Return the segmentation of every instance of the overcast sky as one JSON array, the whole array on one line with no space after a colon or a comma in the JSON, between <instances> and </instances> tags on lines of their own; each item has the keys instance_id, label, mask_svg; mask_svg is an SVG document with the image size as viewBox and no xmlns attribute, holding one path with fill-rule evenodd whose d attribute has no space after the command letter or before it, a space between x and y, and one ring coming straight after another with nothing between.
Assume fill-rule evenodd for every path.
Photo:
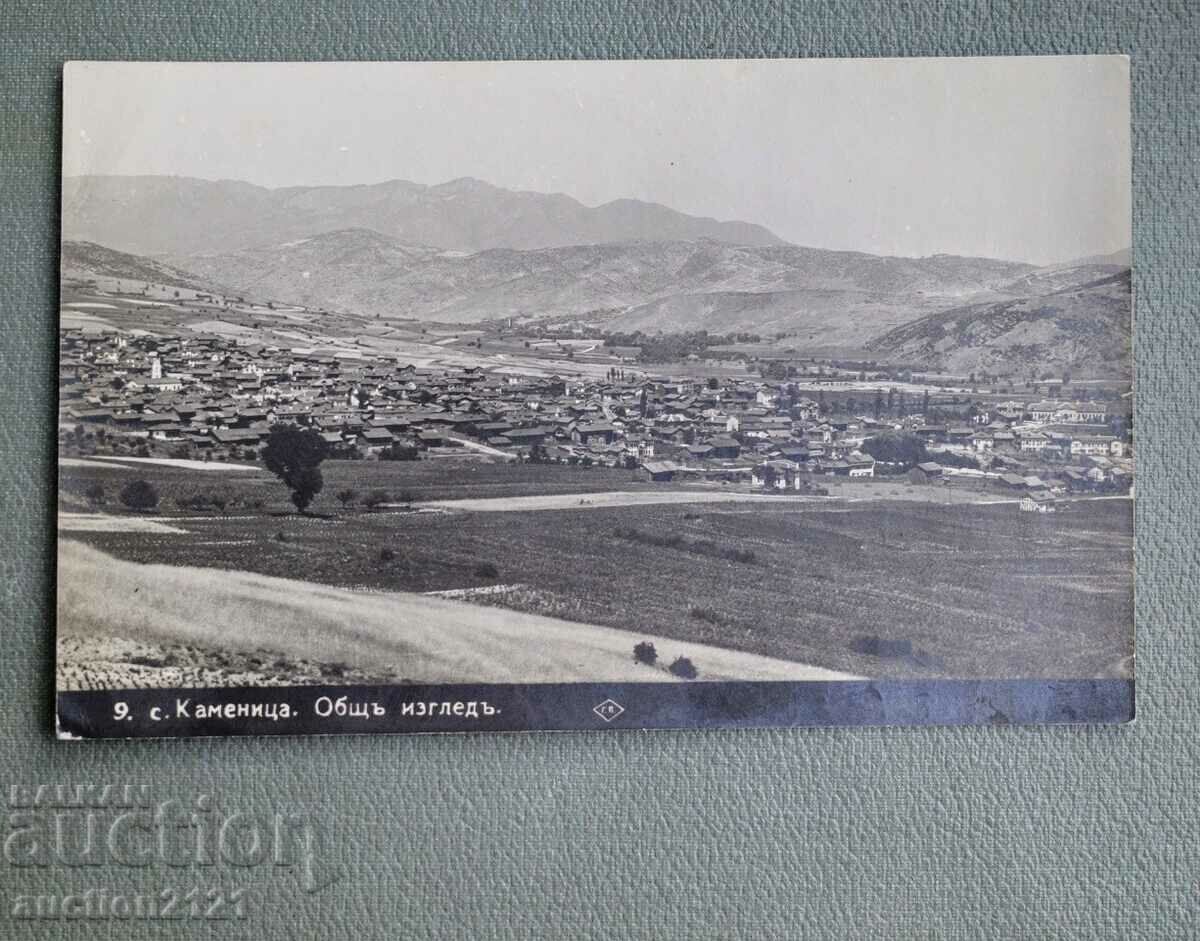
<instances>
[{"instance_id":1,"label":"overcast sky","mask_svg":"<svg viewBox=\"0 0 1200 941\"><path fill-rule=\"evenodd\" d=\"M74 63L67 67L64 118L64 173L161 174L243 180L266 186L369 183L398 178L432 184L470 175L507 188L565 193L590 206L625 197L657 202L688 213L760 223L795 244L912 256L945 252L1048 263L1119 250L1131 244L1129 67L1123 56L984 59L667 61L385 64L228 64Z\"/></svg>"}]
</instances>

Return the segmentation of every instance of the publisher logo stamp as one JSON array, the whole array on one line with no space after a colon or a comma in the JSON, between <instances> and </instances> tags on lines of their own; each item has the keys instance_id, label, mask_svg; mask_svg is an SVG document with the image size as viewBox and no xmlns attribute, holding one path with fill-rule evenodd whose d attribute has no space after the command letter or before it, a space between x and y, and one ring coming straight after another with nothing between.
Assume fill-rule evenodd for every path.
<instances>
[{"instance_id":1,"label":"publisher logo stamp","mask_svg":"<svg viewBox=\"0 0 1200 941\"><path fill-rule=\"evenodd\" d=\"M618 717L626 711L624 707L611 699L606 699L593 708L594 713L607 723L612 721Z\"/></svg>"}]
</instances>

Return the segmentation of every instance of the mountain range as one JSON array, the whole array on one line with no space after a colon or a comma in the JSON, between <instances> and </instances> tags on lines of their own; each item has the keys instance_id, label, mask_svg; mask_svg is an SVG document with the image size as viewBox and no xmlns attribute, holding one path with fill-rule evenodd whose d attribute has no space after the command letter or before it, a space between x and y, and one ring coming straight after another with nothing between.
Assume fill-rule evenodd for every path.
<instances>
[{"instance_id":1,"label":"mountain range","mask_svg":"<svg viewBox=\"0 0 1200 941\"><path fill-rule=\"evenodd\" d=\"M472 179L431 186L396 181L372 186L266 189L243 183L167 177L83 177L64 180L64 268L190 286L338 311L355 316L462 324L507 318L602 319L609 330L742 332L776 335L803 349L864 347L878 357L937 367L993 370L1006 359L1055 368L1129 370L1128 252L1051 266L951 255L905 258L792 246L757 225L692 217L658 205L624 200L591 209L568 197L507 191Z\"/></svg>"},{"instance_id":2,"label":"mountain range","mask_svg":"<svg viewBox=\"0 0 1200 941\"><path fill-rule=\"evenodd\" d=\"M435 245L450 251L474 252L499 248L522 250L647 239L686 240L705 238L734 245L783 245L783 241L761 226L735 221L725 222L687 215L657 204L624 198L591 208L566 195L508 190L468 177L433 186L398 180L369 185L268 188L237 181L158 176L66 176L62 187L63 237L143 255L221 252L282 243L345 229L365 228L406 242Z\"/></svg>"}]
</instances>

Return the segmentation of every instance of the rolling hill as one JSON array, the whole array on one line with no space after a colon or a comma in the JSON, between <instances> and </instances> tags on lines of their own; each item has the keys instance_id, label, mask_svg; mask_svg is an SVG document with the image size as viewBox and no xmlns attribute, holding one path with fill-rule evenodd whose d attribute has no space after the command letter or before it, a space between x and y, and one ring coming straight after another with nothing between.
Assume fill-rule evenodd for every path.
<instances>
[{"instance_id":1,"label":"rolling hill","mask_svg":"<svg viewBox=\"0 0 1200 941\"><path fill-rule=\"evenodd\" d=\"M709 240L602 243L522 251L503 249L464 253L409 243L370 230L352 229L240 251L170 257L170 262L203 278L235 286L241 291L288 302L383 316L465 323L509 317L558 318L617 308L623 310L612 323L616 329L752 329L766 326L860 337L973 298L1032 272L1030 265L954 256L908 259L796 247L731 245Z\"/></svg>"},{"instance_id":2,"label":"rolling hill","mask_svg":"<svg viewBox=\"0 0 1200 941\"><path fill-rule=\"evenodd\" d=\"M97 277L123 279L199 291L224 291L211 281L154 259L118 251L90 242L63 241L60 259L60 270L63 280L85 280Z\"/></svg>"},{"instance_id":3,"label":"rolling hill","mask_svg":"<svg viewBox=\"0 0 1200 941\"><path fill-rule=\"evenodd\" d=\"M962 374L979 371L1023 375L1032 370L1129 376L1132 368L1131 347L1131 285L1129 269L1042 295L957 307L924 317L883 334L868 342L867 349L893 361L946 369Z\"/></svg>"},{"instance_id":4,"label":"rolling hill","mask_svg":"<svg viewBox=\"0 0 1200 941\"><path fill-rule=\"evenodd\" d=\"M705 238L724 243L766 246L785 243L763 227L739 221L727 222L687 215L657 204L625 199L590 208L566 195L507 190L469 177L433 186L398 180L369 185L266 188L238 181L156 176L85 176L64 178L62 193L63 239L98 243L123 251L147 255L221 252L293 241L344 229L366 228L409 243L436 245L448 250L474 252L499 248L523 250L638 240L688 240Z\"/></svg>"}]
</instances>

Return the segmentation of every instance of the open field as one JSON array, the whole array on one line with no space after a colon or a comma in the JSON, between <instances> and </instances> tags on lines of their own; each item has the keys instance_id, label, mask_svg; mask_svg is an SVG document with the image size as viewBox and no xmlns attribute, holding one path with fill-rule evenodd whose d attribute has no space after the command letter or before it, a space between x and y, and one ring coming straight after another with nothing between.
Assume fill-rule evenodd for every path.
<instances>
[{"instance_id":1,"label":"open field","mask_svg":"<svg viewBox=\"0 0 1200 941\"><path fill-rule=\"evenodd\" d=\"M900 484L845 486L854 499L802 501L766 497L755 501L578 505L586 481L594 493L672 494L723 493L719 487L707 491L630 483L630 472L531 465L462 465L432 462L330 462L317 518L289 514L284 489L266 473L219 475L221 491L230 499L255 494L266 500L262 508L232 508L227 515L170 509L158 518L186 533L86 532L72 536L125 560L250 572L372 592L424 592L511 586L470 600L570 621L728 648L872 677L1096 677L1128 674L1132 643L1132 502L1125 500L1079 502L1052 516L1020 513L1014 505L947 505L939 487L907 487L931 499L897 500L887 492ZM460 501L453 512L339 510L331 494L346 485L408 491L417 502L557 496L558 508L533 512L472 512ZM187 495L212 487L213 476L167 467L128 468L63 468L63 488L79 493L96 479L112 494L135 473L153 480L162 493ZM631 531L653 534L658 543L627 538Z\"/></svg>"},{"instance_id":2,"label":"open field","mask_svg":"<svg viewBox=\"0 0 1200 941\"><path fill-rule=\"evenodd\" d=\"M144 675L145 668L164 670L163 680L177 686L191 673L196 683L243 685L270 671L271 678L289 674L291 662L323 665L317 675L305 670L298 679L347 681L347 675L403 682L675 681L666 670L633 662L632 649L640 640L655 640L663 658L686 656L704 665L703 679L815 680L853 677L765 657L508 610L407 593L366 594L309 583L237 572L123 562L74 542L59 543L58 623L62 646L68 655L60 688L87 684L90 670L81 653L107 653L102 666L116 684L156 679ZM143 670L120 675L121 656ZM180 648L192 652L181 665ZM132 656L127 648L132 644L140 649Z\"/></svg>"},{"instance_id":3,"label":"open field","mask_svg":"<svg viewBox=\"0 0 1200 941\"><path fill-rule=\"evenodd\" d=\"M311 508L316 514L341 510L336 494L347 487L363 494L380 488L396 499L404 492L419 502L463 498L515 497L564 493L582 494L621 490L662 492L679 486L640 482L631 471L609 468L583 468L560 465L497 463L470 457L401 462L330 460L321 465L325 486ZM208 474L209 465L199 461L199 468L176 466L180 463L169 459L132 463L91 456L60 461L60 490L75 509L89 485L100 482L113 505L120 488L133 479L144 479L154 484L164 502L160 507L160 514L192 513L174 506L174 499L219 490L231 503L263 501L263 509L290 513L293 508L283 485L259 464L231 465L248 472Z\"/></svg>"}]
</instances>

